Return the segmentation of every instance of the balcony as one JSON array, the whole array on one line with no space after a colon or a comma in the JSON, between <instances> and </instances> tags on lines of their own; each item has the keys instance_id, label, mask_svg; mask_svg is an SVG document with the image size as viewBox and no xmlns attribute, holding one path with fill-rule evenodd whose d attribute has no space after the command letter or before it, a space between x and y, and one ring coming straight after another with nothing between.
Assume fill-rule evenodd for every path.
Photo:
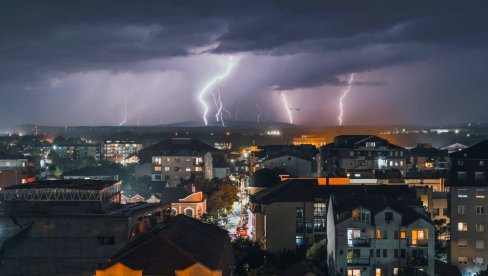
<instances>
[{"instance_id":1,"label":"balcony","mask_svg":"<svg viewBox=\"0 0 488 276\"><path fill-rule=\"evenodd\" d=\"M428 258L425 256L420 256L418 257L412 257L408 259L408 265L415 266L420 266L425 267L423 266L428 266Z\"/></svg>"},{"instance_id":2,"label":"balcony","mask_svg":"<svg viewBox=\"0 0 488 276\"><path fill-rule=\"evenodd\" d=\"M369 266L370 264L370 258L363 258L357 257L359 258L347 258L347 265L350 266Z\"/></svg>"},{"instance_id":3,"label":"balcony","mask_svg":"<svg viewBox=\"0 0 488 276\"><path fill-rule=\"evenodd\" d=\"M428 247L429 243L429 240L427 239L420 239L422 240L416 239L408 239L408 246L413 247Z\"/></svg>"},{"instance_id":4,"label":"balcony","mask_svg":"<svg viewBox=\"0 0 488 276\"><path fill-rule=\"evenodd\" d=\"M349 247L370 247L371 245L371 241L369 237L365 238L361 238L349 239L348 242Z\"/></svg>"}]
</instances>

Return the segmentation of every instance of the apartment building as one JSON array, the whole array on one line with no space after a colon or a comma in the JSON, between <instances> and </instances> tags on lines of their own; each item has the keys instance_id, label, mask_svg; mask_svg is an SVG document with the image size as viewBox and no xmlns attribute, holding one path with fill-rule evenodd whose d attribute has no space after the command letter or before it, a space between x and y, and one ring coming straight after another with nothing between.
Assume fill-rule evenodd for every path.
<instances>
[{"instance_id":1,"label":"apartment building","mask_svg":"<svg viewBox=\"0 0 488 276\"><path fill-rule=\"evenodd\" d=\"M27 156L20 155L14 154L0 154L0 190L8 186L20 184L25 184L36 180L36 164L34 158Z\"/></svg>"},{"instance_id":2,"label":"apartment building","mask_svg":"<svg viewBox=\"0 0 488 276\"><path fill-rule=\"evenodd\" d=\"M450 190L451 247L450 254L450 258L451 264L458 266L463 275L473 275L487 268L488 260L488 249L485 245L488 240L488 230L484 230L488 223L488 214L486 210L488 206L488 141L484 141L469 148L451 154L451 165L446 183Z\"/></svg>"},{"instance_id":3,"label":"apartment building","mask_svg":"<svg viewBox=\"0 0 488 276\"><path fill-rule=\"evenodd\" d=\"M402 147L389 143L388 140L372 135L342 135L334 138L334 142L320 148L320 152L318 156L318 172L319 176L336 176L343 177L349 174L353 174L357 171L370 171L374 173L375 171L390 170L398 171L403 177L407 170L407 150Z\"/></svg>"},{"instance_id":4,"label":"apartment building","mask_svg":"<svg viewBox=\"0 0 488 276\"><path fill-rule=\"evenodd\" d=\"M332 193L327 214L327 227L329 271L330 275L338 275L358 276L373 275L378 276L399 274L402 269L408 266L412 266L430 275L434 275L435 235L435 229L430 219L430 215L424 210L422 204L413 197L400 197L363 190L356 193L346 194ZM384 189L396 189L400 187L384 187Z\"/></svg>"},{"instance_id":5,"label":"apartment building","mask_svg":"<svg viewBox=\"0 0 488 276\"><path fill-rule=\"evenodd\" d=\"M105 140L102 146L102 150L103 158L106 160L118 163L124 163L131 162L132 159L128 158L139 152L143 148L142 144L135 141L123 140Z\"/></svg>"},{"instance_id":6,"label":"apartment building","mask_svg":"<svg viewBox=\"0 0 488 276\"><path fill-rule=\"evenodd\" d=\"M182 181L191 179L192 177L199 178L209 178L213 177L213 160L212 153L218 153L219 150L200 141L188 138L175 138L148 147L140 151L139 156L141 163L149 162L152 164L151 169L151 177L153 181L166 181L168 185L173 187L181 183Z\"/></svg>"}]
</instances>

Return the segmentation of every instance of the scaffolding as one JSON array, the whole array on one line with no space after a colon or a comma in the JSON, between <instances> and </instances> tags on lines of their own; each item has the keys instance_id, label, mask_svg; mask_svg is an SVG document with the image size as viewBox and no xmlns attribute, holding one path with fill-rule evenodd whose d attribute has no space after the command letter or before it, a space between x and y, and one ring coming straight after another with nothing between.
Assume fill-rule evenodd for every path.
<instances>
[{"instance_id":1,"label":"scaffolding","mask_svg":"<svg viewBox=\"0 0 488 276\"><path fill-rule=\"evenodd\" d=\"M84 189L62 188L40 188L20 189L4 190L3 194L5 201L87 201L104 202L112 198L117 194L120 193L121 186L120 182L102 189Z\"/></svg>"}]
</instances>

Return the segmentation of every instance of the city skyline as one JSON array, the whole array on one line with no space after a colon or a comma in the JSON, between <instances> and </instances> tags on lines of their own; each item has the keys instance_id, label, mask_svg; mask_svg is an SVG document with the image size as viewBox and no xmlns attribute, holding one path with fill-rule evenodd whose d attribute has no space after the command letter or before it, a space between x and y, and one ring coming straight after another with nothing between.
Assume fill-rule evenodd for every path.
<instances>
[{"instance_id":1,"label":"city skyline","mask_svg":"<svg viewBox=\"0 0 488 276\"><path fill-rule=\"evenodd\" d=\"M485 88L488 36L484 28L487 24L487 4L479 0L467 3L456 1L372 1L357 3L349 1L273 2L246 3L237 1L188 2L152 1L136 4L130 1L82 2L76 4L58 1L48 3L5 3L0 13L4 23L0 28L2 39L0 89L0 127L23 124L54 125L159 125L187 122L203 125L224 125L226 121L292 123L298 125L339 125L341 117L344 125L411 124L449 124L473 122L487 122L483 104L488 98Z\"/></svg>"}]
</instances>

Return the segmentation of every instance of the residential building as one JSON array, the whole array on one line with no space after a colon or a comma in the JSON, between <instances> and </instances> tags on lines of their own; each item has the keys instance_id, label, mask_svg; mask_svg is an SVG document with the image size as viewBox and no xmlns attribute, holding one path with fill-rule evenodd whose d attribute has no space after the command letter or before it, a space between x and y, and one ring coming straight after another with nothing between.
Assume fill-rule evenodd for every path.
<instances>
[{"instance_id":1,"label":"residential building","mask_svg":"<svg viewBox=\"0 0 488 276\"><path fill-rule=\"evenodd\" d=\"M110 169L105 168L101 167L85 167L67 172L62 175L63 179L67 180L72 179L76 179L97 180L110 180L119 181L119 175Z\"/></svg>"},{"instance_id":2,"label":"residential building","mask_svg":"<svg viewBox=\"0 0 488 276\"><path fill-rule=\"evenodd\" d=\"M33 157L13 154L0 154L0 189L4 189L2 188L13 185L29 183L36 180L36 163Z\"/></svg>"},{"instance_id":3,"label":"residential building","mask_svg":"<svg viewBox=\"0 0 488 276\"><path fill-rule=\"evenodd\" d=\"M292 144L295 145L299 146L300 145L312 145L316 147L317 149L321 147L326 145L326 138L322 137L315 137L308 135L302 135L301 137L293 138L292 140Z\"/></svg>"},{"instance_id":4,"label":"residential building","mask_svg":"<svg viewBox=\"0 0 488 276\"><path fill-rule=\"evenodd\" d=\"M67 158L71 159L86 158L91 157L98 161L100 160L101 152L101 148L100 144L74 144L72 145L53 145L52 150L61 158Z\"/></svg>"},{"instance_id":5,"label":"residential building","mask_svg":"<svg viewBox=\"0 0 488 276\"><path fill-rule=\"evenodd\" d=\"M190 217L200 219L203 215L207 213L207 200L206 195L201 192L197 192L189 195L183 198L179 198L168 203L162 202L165 207L170 211L171 216L174 216L182 214Z\"/></svg>"},{"instance_id":6,"label":"residential building","mask_svg":"<svg viewBox=\"0 0 488 276\"><path fill-rule=\"evenodd\" d=\"M135 141L123 140L104 140L102 147L103 159L114 162L123 164L133 161L130 157L136 154L142 149L143 145Z\"/></svg>"},{"instance_id":7,"label":"residential building","mask_svg":"<svg viewBox=\"0 0 488 276\"><path fill-rule=\"evenodd\" d=\"M421 171L446 170L449 159L448 153L448 149L438 149L427 143L420 143L415 147L408 150L408 164L410 170Z\"/></svg>"},{"instance_id":8,"label":"residential building","mask_svg":"<svg viewBox=\"0 0 488 276\"><path fill-rule=\"evenodd\" d=\"M319 176L336 176L343 177L358 170L363 170L373 171L394 170L398 171L403 177L407 170L407 150L399 146L389 143L388 140L372 135L342 135L334 138L334 142L320 148L320 153L317 160L318 166L318 172Z\"/></svg>"},{"instance_id":9,"label":"residential building","mask_svg":"<svg viewBox=\"0 0 488 276\"><path fill-rule=\"evenodd\" d=\"M280 153L272 155L267 157L261 162L260 167L269 169L278 168L284 170L289 174L298 177L302 177L309 178L315 175L315 161L310 158L304 154L300 154L299 152L291 152L289 153Z\"/></svg>"},{"instance_id":10,"label":"residential building","mask_svg":"<svg viewBox=\"0 0 488 276\"><path fill-rule=\"evenodd\" d=\"M400 270L408 266L412 266L423 271L428 275L434 275L435 235L435 229L428 214L414 197L399 197L386 194L379 194L364 189L360 191L354 191L349 194L332 193L327 214L327 253L329 275L338 275L358 276L367 275L394 275L399 274ZM390 186L383 189L395 189L400 188Z\"/></svg>"},{"instance_id":11,"label":"residential building","mask_svg":"<svg viewBox=\"0 0 488 276\"><path fill-rule=\"evenodd\" d=\"M6 187L3 194L3 205L5 209L5 215L0 217L2 228L0 232L0 241L2 245L0 268L2 275L38 275L41 270L43 275L90 275L108 259L129 242L129 237L133 238L147 231L162 218L162 206L147 203L120 205L120 182L116 181L72 180L54 180L37 182Z\"/></svg>"},{"instance_id":12,"label":"residential building","mask_svg":"<svg viewBox=\"0 0 488 276\"><path fill-rule=\"evenodd\" d=\"M173 187L180 184L185 180L189 180L193 177L198 178L209 178L213 176L213 162L212 153L216 153L220 151L200 141L188 138L175 138L147 147L139 152L139 156L141 164L148 162L152 163L151 177L153 181L166 181L168 185Z\"/></svg>"},{"instance_id":13,"label":"residential building","mask_svg":"<svg viewBox=\"0 0 488 276\"><path fill-rule=\"evenodd\" d=\"M96 270L96 276L124 275L129 276L156 275L196 275L209 276L220 275L224 276L233 275L233 269L234 263L232 246L227 232L214 225L207 224L186 216L179 215L170 218L155 226L152 231L131 242L116 254L100 269Z\"/></svg>"},{"instance_id":14,"label":"residential building","mask_svg":"<svg viewBox=\"0 0 488 276\"><path fill-rule=\"evenodd\" d=\"M486 210L488 206L488 140L477 144L471 147L451 154L451 165L446 183L450 190L450 213L451 227L450 260L451 264L457 265L461 271L463 275L473 275L487 269L488 257L488 249L485 245L488 241L488 230L485 230L488 224L488 214Z\"/></svg>"}]
</instances>

